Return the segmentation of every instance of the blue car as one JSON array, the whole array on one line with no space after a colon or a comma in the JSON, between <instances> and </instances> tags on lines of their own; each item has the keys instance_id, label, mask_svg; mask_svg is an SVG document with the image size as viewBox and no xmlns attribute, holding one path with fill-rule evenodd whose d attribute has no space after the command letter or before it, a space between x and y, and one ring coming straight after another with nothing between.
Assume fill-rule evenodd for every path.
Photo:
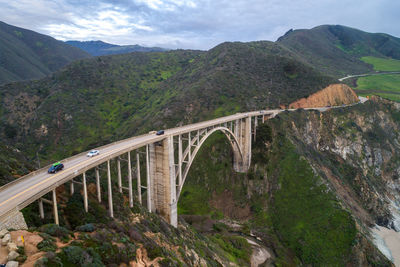
<instances>
[{"instance_id":1,"label":"blue car","mask_svg":"<svg viewBox=\"0 0 400 267\"><path fill-rule=\"evenodd\" d=\"M55 173L63 169L64 167L64 165L62 163L58 162L56 163L55 163L48 169L48 173Z\"/></svg>"}]
</instances>

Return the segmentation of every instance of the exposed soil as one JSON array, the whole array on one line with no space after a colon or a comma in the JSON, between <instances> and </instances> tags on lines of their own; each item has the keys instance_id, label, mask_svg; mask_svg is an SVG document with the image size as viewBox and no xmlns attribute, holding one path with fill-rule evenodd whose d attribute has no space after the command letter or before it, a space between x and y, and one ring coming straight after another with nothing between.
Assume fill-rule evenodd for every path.
<instances>
[{"instance_id":1,"label":"exposed soil","mask_svg":"<svg viewBox=\"0 0 400 267\"><path fill-rule=\"evenodd\" d=\"M289 108L305 108L316 107L335 106L339 105L346 104L346 105L356 103L359 101L357 96L355 92L348 86L344 84L333 84L311 95L306 98L302 98L290 104L289 103Z\"/></svg>"}]
</instances>

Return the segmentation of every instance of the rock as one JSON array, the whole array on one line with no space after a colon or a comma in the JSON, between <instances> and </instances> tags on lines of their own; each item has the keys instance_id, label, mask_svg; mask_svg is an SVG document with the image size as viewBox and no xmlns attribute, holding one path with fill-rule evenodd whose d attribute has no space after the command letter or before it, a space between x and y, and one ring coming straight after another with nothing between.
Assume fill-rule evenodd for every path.
<instances>
[{"instance_id":1,"label":"rock","mask_svg":"<svg viewBox=\"0 0 400 267\"><path fill-rule=\"evenodd\" d=\"M11 236L8 232L2 239L1 244L4 246L8 244L11 239Z\"/></svg>"},{"instance_id":2,"label":"rock","mask_svg":"<svg viewBox=\"0 0 400 267\"><path fill-rule=\"evenodd\" d=\"M8 250L9 252L13 251L17 251L18 249L17 245L15 243L11 242L10 241L7 245Z\"/></svg>"},{"instance_id":3,"label":"rock","mask_svg":"<svg viewBox=\"0 0 400 267\"><path fill-rule=\"evenodd\" d=\"M19 255L20 254L15 251L11 251L8 255L8 260L11 261L15 260Z\"/></svg>"},{"instance_id":4,"label":"rock","mask_svg":"<svg viewBox=\"0 0 400 267\"><path fill-rule=\"evenodd\" d=\"M0 231L0 239L2 239L5 235L9 233L7 229L4 229Z\"/></svg>"},{"instance_id":5,"label":"rock","mask_svg":"<svg viewBox=\"0 0 400 267\"><path fill-rule=\"evenodd\" d=\"M8 263L7 261L6 267L18 267L19 265L20 264L16 261L9 261Z\"/></svg>"}]
</instances>

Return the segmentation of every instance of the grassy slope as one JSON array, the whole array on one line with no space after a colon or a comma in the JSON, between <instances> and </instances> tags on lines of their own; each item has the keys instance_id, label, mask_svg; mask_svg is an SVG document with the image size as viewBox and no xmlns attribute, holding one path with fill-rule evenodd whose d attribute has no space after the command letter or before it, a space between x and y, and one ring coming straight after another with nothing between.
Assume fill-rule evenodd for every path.
<instances>
[{"instance_id":1,"label":"grassy slope","mask_svg":"<svg viewBox=\"0 0 400 267\"><path fill-rule=\"evenodd\" d=\"M377 75L357 78L357 86L356 91L361 95L378 95L382 97L396 101L400 101L400 75L396 74L390 75ZM368 57L362 57L362 60L368 63L373 65L375 70L380 71L400 71L400 60L390 59L386 58Z\"/></svg>"},{"instance_id":2,"label":"grassy slope","mask_svg":"<svg viewBox=\"0 0 400 267\"><path fill-rule=\"evenodd\" d=\"M48 36L0 22L0 84L22 80L42 78L52 72L60 69L68 63L74 60L91 56L85 52Z\"/></svg>"},{"instance_id":3,"label":"grassy slope","mask_svg":"<svg viewBox=\"0 0 400 267\"><path fill-rule=\"evenodd\" d=\"M365 56L360 59L367 63L373 65L375 71L400 71L400 60L393 59L387 58L379 58L371 56Z\"/></svg>"}]
</instances>

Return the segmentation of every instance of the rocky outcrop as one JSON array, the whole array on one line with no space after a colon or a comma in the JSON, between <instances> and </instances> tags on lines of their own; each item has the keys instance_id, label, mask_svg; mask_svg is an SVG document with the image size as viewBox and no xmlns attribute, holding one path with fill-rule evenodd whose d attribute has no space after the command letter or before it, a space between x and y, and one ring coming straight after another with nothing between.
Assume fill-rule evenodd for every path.
<instances>
[{"instance_id":1,"label":"rocky outcrop","mask_svg":"<svg viewBox=\"0 0 400 267\"><path fill-rule=\"evenodd\" d=\"M302 98L290 104L289 103L289 108L306 108L315 107L336 106L346 104L346 105L355 103L359 101L357 96L355 92L348 86L344 84L333 84L311 95L306 98Z\"/></svg>"}]
</instances>

